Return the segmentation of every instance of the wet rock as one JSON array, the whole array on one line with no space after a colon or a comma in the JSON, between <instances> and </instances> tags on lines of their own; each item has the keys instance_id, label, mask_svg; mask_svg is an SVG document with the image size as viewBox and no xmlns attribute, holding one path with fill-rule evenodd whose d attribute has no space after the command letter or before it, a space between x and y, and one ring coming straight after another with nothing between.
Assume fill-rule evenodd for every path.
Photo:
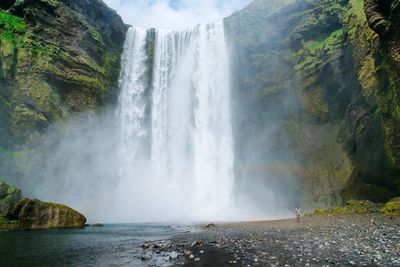
<instances>
[{"instance_id":1,"label":"wet rock","mask_svg":"<svg viewBox=\"0 0 400 267\"><path fill-rule=\"evenodd\" d=\"M104 225L100 223L97 223L92 226L94 227L104 227Z\"/></svg>"},{"instance_id":2,"label":"wet rock","mask_svg":"<svg viewBox=\"0 0 400 267\"><path fill-rule=\"evenodd\" d=\"M141 258L142 261L147 261L151 260L151 257L148 255L143 255Z\"/></svg>"},{"instance_id":3,"label":"wet rock","mask_svg":"<svg viewBox=\"0 0 400 267\"><path fill-rule=\"evenodd\" d=\"M204 241L202 240L197 240L191 243L191 247L198 246L203 246L204 245Z\"/></svg>"},{"instance_id":4,"label":"wet rock","mask_svg":"<svg viewBox=\"0 0 400 267\"><path fill-rule=\"evenodd\" d=\"M142 248L145 249L149 249L150 247L149 241L148 243L147 241L143 243Z\"/></svg>"},{"instance_id":5,"label":"wet rock","mask_svg":"<svg viewBox=\"0 0 400 267\"><path fill-rule=\"evenodd\" d=\"M211 224L207 224L206 227L208 229L215 228L216 226L216 224L212 223Z\"/></svg>"},{"instance_id":6,"label":"wet rock","mask_svg":"<svg viewBox=\"0 0 400 267\"><path fill-rule=\"evenodd\" d=\"M174 259L178 258L179 254L175 251L173 251L170 255L170 259Z\"/></svg>"}]
</instances>

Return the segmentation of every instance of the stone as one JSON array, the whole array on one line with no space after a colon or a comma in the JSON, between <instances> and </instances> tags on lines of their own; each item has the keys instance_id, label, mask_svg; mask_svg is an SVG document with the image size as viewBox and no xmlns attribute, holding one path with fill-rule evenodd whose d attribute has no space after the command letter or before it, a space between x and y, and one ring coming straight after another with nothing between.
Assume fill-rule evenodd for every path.
<instances>
[{"instance_id":1,"label":"stone","mask_svg":"<svg viewBox=\"0 0 400 267\"><path fill-rule=\"evenodd\" d=\"M170 259L174 259L178 258L179 254L175 251L173 251L170 255Z\"/></svg>"},{"instance_id":2,"label":"stone","mask_svg":"<svg viewBox=\"0 0 400 267\"><path fill-rule=\"evenodd\" d=\"M191 243L191 247L198 246L203 246L204 245L204 241L202 240L197 240Z\"/></svg>"},{"instance_id":3,"label":"stone","mask_svg":"<svg viewBox=\"0 0 400 267\"><path fill-rule=\"evenodd\" d=\"M149 249L150 247L149 241L148 243L147 241L143 243L142 248L145 249Z\"/></svg>"},{"instance_id":4,"label":"stone","mask_svg":"<svg viewBox=\"0 0 400 267\"><path fill-rule=\"evenodd\" d=\"M148 255L143 255L141 258L142 261L148 261L152 258Z\"/></svg>"},{"instance_id":5,"label":"stone","mask_svg":"<svg viewBox=\"0 0 400 267\"><path fill-rule=\"evenodd\" d=\"M85 226L86 220L85 216L69 207L60 204L44 202L34 199L24 198L18 202L13 209L8 212L7 217L11 220L18 220L18 228L27 229L38 229L61 228L81 228Z\"/></svg>"},{"instance_id":6,"label":"stone","mask_svg":"<svg viewBox=\"0 0 400 267\"><path fill-rule=\"evenodd\" d=\"M206 227L208 229L215 228L216 226L216 224L214 223L209 223L211 224L207 224Z\"/></svg>"}]
</instances>

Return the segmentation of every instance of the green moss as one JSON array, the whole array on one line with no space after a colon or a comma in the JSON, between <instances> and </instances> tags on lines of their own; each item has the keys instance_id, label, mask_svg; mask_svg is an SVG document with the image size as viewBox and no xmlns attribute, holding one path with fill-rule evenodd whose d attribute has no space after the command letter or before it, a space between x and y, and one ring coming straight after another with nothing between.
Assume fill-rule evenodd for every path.
<instances>
[{"instance_id":1,"label":"green moss","mask_svg":"<svg viewBox=\"0 0 400 267\"><path fill-rule=\"evenodd\" d=\"M330 34L328 37L323 40L319 41L310 41L305 44L305 46L313 52L315 53L316 51L322 49L331 50L333 45L334 47L336 44L341 42L344 31L343 29L338 29Z\"/></svg>"},{"instance_id":2,"label":"green moss","mask_svg":"<svg viewBox=\"0 0 400 267\"><path fill-rule=\"evenodd\" d=\"M366 16L364 10L364 0L351 0L349 1L351 9L351 13L356 15L359 18L363 20L366 20Z\"/></svg>"},{"instance_id":3,"label":"green moss","mask_svg":"<svg viewBox=\"0 0 400 267\"><path fill-rule=\"evenodd\" d=\"M5 214L1 213L0 214L0 229L13 229L17 227L18 222L15 220L9 220Z\"/></svg>"},{"instance_id":4,"label":"green moss","mask_svg":"<svg viewBox=\"0 0 400 267\"><path fill-rule=\"evenodd\" d=\"M15 16L12 15L7 12L0 10L0 30L16 33L24 33L26 29L26 25L23 19L19 17Z\"/></svg>"},{"instance_id":5,"label":"green moss","mask_svg":"<svg viewBox=\"0 0 400 267\"><path fill-rule=\"evenodd\" d=\"M400 197L396 198L395 198L387 202L384 207L380 210L381 213L385 215L400 215Z\"/></svg>"},{"instance_id":6,"label":"green moss","mask_svg":"<svg viewBox=\"0 0 400 267\"><path fill-rule=\"evenodd\" d=\"M377 204L367 200L349 200L344 207L336 207L329 209L316 209L313 214L316 215L332 215L353 214L364 214L379 213L380 209L382 206L381 204Z\"/></svg>"},{"instance_id":7,"label":"green moss","mask_svg":"<svg viewBox=\"0 0 400 267\"><path fill-rule=\"evenodd\" d=\"M88 28L91 35L93 39L97 41L101 44L104 45L103 39L102 38L99 32L94 28L89 26Z\"/></svg>"}]
</instances>

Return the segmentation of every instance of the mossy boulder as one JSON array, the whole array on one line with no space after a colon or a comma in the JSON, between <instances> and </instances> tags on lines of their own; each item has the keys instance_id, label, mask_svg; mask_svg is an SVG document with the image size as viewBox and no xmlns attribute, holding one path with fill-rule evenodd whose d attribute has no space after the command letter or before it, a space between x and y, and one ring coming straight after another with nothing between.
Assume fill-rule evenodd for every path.
<instances>
[{"instance_id":1,"label":"mossy boulder","mask_svg":"<svg viewBox=\"0 0 400 267\"><path fill-rule=\"evenodd\" d=\"M18 228L25 229L38 229L61 228L83 228L87 220L82 214L64 205L45 202L35 199L24 198L17 203L13 209L8 212L7 218L12 221L17 221Z\"/></svg>"},{"instance_id":2,"label":"mossy boulder","mask_svg":"<svg viewBox=\"0 0 400 267\"><path fill-rule=\"evenodd\" d=\"M387 202L384 207L380 210L382 214L389 215L400 215L400 197L397 197Z\"/></svg>"},{"instance_id":3,"label":"mossy boulder","mask_svg":"<svg viewBox=\"0 0 400 267\"><path fill-rule=\"evenodd\" d=\"M8 185L0 180L0 213L4 213L6 212L13 207L22 198L20 190Z\"/></svg>"}]
</instances>

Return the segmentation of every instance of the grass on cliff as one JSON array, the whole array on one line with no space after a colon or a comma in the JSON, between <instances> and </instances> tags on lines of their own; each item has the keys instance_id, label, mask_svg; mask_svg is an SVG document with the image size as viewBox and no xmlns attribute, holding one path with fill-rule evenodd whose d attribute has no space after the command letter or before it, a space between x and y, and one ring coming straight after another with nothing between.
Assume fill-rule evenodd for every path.
<instances>
[{"instance_id":1,"label":"grass on cliff","mask_svg":"<svg viewBox=\"0 0 400 267\"><path fill-rule=\"evenodd\" d=\"M344 31L343 29L338 29L330 34L326 39L319 41L311 41L307 43L306 44L307 48L309 48L312 52L316 52L315 51L323 48L329 50L330 48L330 46L335 46L341 39L343 35Z\"/></svg>"},{"instance_id":2,"label":"grass on cliff","mask_svg":"<svg viewBox=\"0 0 400 267\"><path fill-rule=\"evenodd\" d=\"M314 211L311 215L321 216L326 215L340 215L363 214L373 214L394 215L400 215L400 197L392 199L385 204L376 203L366 200L349 200L344 207L336 207L329 209L325 209L319 208Z\"/></svg>"},{"instance_id":3,"label":"grass on cliff","mask_svg":"<svg viewBox=\"0 0 400 267\"><path fill-rule=\"evenodd\" d=\"M23 33L26 29L26 25L23 19L23 18L18 17L12 15L7 12L0 10L0 29L10 32L19 33Z\"/></svg>"}]
</instances>

